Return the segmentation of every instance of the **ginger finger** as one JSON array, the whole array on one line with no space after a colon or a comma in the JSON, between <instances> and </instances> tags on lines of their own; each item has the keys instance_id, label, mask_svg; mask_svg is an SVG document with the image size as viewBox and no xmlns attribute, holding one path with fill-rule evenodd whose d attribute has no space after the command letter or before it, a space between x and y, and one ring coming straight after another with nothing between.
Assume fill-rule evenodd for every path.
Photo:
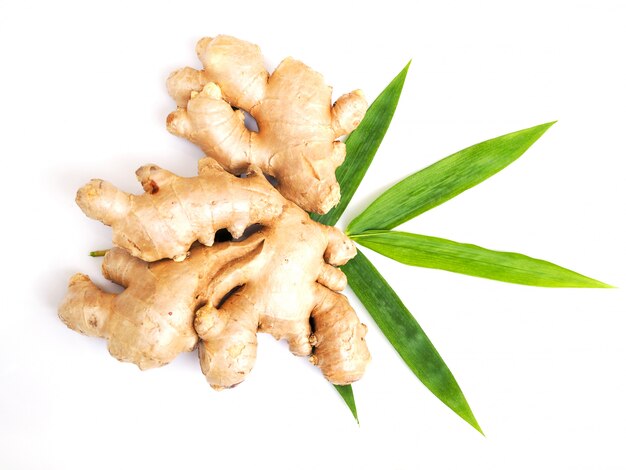
<instances>
[{"instance_id":1,"label":"ginger finger","mask_svg":"<svg viewBox=\"0 0 626 470\"><path fill-rule=\"evenodd\" d=\"M282 211L285 201L257 169L252 168L253 172L248 178L237 178L224 171L216 162L206 158L199 162L199 177L183 178L153 165L146 165L137 170L137 176L146 192L138 196L127 194L100 180L93 180L78 191L77 202L85 214L113 227L113 244L127 250L133 255L145 261L155 261L166 257L181 261L185 259L192 243L197 241L211 246L216 231L223 228L228 229L234 238L239 238L250 225L268 223Z\"/></svg>"},{"instance_id":2,"label":"ginger finger","mask_svg":"<svg viewBox=\"0 0 626 470\"><path fill-rule=\"evenodd\" d=\"M171 74L167 82L167 88L179 108L167 117L168 130L197 144L207 156L214 158L230 172L237 174L254 164L266 174L275 178L281 194L307 211L325 213L338 203L341 194L335 176L335 170L345 159L345 145L335 139L354 130L364 116L368 104L359 90L341 96L332 106L331 99L332 90L324 81L322 76L301 62L291 58L284 59L270 76L266 70L258 46L229 36L200 39L197 46L198 56L204 67L202 71L185 68ZM246 128L230 106L247 111L257 121L259 132L252 132Z\"/></svg>"}]
</instances>

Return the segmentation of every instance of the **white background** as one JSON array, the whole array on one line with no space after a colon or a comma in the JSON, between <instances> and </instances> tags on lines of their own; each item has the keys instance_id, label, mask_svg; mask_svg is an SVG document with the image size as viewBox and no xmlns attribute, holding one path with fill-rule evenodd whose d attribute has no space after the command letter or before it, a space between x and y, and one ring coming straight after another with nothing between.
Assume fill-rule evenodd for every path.
<instances>
[{"instance_id":1,"label":"white background","mask_svg":"<svg viewBox=\"0 0 626 470\"><path fill-rule=\"evenodd\" d=\"M424 2L212 2L36 2L0 1L0 153L3 167L0 356L0 469L200 468L626 469L626 366L624 182L626 115L626 8L622 1ZM365 377L354 386L361 420L360 428L319 372L269 337L262 336L257 364L249 379L235 390L218 393L207 387L194 354L182 356L166 367L145 372L109 357L104 341L75 334L60 322L55 314L71 273L84 271L106 285L99 273L99 260L85 256L92 249L109 247L110 230L83 216L73 200L76 189L92 177L108 179L127 191L140 191L133 170L150 161L185 175L193 175L200 150L165 131L164 118L174 107L163 86L169 72L184 65L198 66L193 49L199 37L223 33L236 35L261 45L270 68L290 54L323 73L337 95L360 87L371 101L410 58L413 62L397 113L380 151L345 217L349 220L386 187L431 162L479 141L548 121L559 120L524 157L487 182L405 225L403 229L547 259L622 288L606 290L552 290L511 285L403 266L374 254L370 257L416 317L454 373L485 432L482 437L432 396L403 364L358 302L354 305L370 328L368 342L373 359Z\"/></svg>"}]
</instances>

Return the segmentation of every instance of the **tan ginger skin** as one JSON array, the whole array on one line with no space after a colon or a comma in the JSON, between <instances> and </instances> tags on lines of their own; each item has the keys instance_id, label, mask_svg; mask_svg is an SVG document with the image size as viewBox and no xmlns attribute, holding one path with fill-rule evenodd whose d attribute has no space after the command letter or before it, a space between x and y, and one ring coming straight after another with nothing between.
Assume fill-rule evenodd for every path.
<instances>
[{"instance_id":1,"label":"tan ginger skin","mask_svg":"<svg viewBox=\"0 0 626 470\"><path fill-rule=\"evenodd\" d=\"M167 117L167 129L174 134L184 137L198 145L206 155L214 158L230 172L237 174L247 171L250 165L256 165L266 174L276 178L281 194L305 210L322 214L327 212L339 202L340 189L335 177L335 170L345 159L345 144L336 139L349 133L357 127L366 112L367 103L359 90L341 96L335 103L331 104L331 88L325 84L322 76L304 64L292 58L284 59L271 75L266 71L259 46L228 36L200 39L196 51L204 69L200 71L187 67L174 72L167 81L168 91L179 108ZM241 110L249 112L258 123L259 132L251 132L244 125L244 114Z\"/></svg>"},{"instance_id":2,"label":"tan ginger skin","mask_svg":"<svg viewBox=\"0 0 626 470\"><path fill-rule=\"evenodd\" d=\"M256 330L272 334L277 339L286 339L293 354L300 356L312 355L311 362L319 366L326 379L335 384L348 384L360 379L370 358L364 338L367 329L359 320L345 297L337 292L344 289L347 283L345 275L334 266L343 265L357 253L354 244L338 229L313 222L306 213L293 204L289 206L273 224L240 243L257 247L254 255L225 267L213 280L209 289L207 304L198 310L195 321L195 328L202 340L199 349L202 370L210 384L215 388L231 387L243 381L254 365L257 345ZM221 304L222 298L232 290L231 295Z\"/></svg>"},{"instance_id":3,"label":"tan ginger skin","mask_svg":"<svg viewBox=\"0 0 626 470\"><path fill-rule=\"evenodd\" d=\"M169 260L148 263L135 258L119 247L108 251L103 262L103 272L106 278L127 288L120 295L103 292L85 275L77 274L70 281L68 292L59 310L59 316L71 328L84 334L106 338L112 355L120 360L134 363L143 369L163 365L174 359L179 353L192 350L200 337L199 351L202 369L209 383L216 389L231 387L243 381L252 368L256 357L257 331L270 333L278 339L286 339L293 354L305 356L312 354L311 361L318 365L326 378L334 384L348 384L360 378L370 358L364 339L366 331L345 297L337 292L346 286L346 276L335 266L344 264L357 253L353 242L337 229L316 223L304 211L284 199L269 187L282 202L283 212L243 241L218 243L210 247L197 244L192 248L187 259L179 263ZM120 236L135 239L128 224ZM129 220L139 220L141 226L151 223L148 219L137 219L128 214ZM245 184L246 179L232 178L231 185ZM224 198L217 206L234 203Z\"/></svg>"},{"instance_id":4,"label":"tan ginger skin","mask_svg":"<svg viewBox=\"0 0 626 470\"><path fill-rule=\"evenodd\" d=\"M285 202L261 173L253 168L253 173L246 178L238 178L224 171L218 163L209 158L202 158L198 164L199 176L188 178L180 177L155 165L144 165L135 172L146 193L137 196L120 191L110 183L96 179L82 187L77 193L76 202L86 215L112 227L114 245L124 248L133 255L145 261L154 261L165 258L171 258L179 262L185 259L192 243L196 241L209 246L213 244L215 233L220 229L227 228L234 238L240 237L248 226L258 223L264 225L281 213Z\"/></svg>"}]
</instances>

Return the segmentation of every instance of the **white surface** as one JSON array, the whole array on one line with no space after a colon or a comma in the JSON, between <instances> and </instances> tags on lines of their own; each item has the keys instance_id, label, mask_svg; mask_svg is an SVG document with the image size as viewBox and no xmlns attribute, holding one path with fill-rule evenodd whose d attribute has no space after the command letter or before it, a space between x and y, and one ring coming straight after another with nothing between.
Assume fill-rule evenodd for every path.
<instances>
[{"instance_id":1,"label":"white surface","mask_svg":"<svg viewBox=\"0 0 626 470\"><path fill-rule=\"evenodd\" d=\"M0 1L1 113L0 153L3 162L2 203L2 322L0 328L0 467L4 469L197 468L614 469L626 467L622 445L626 439L625 319L624 134L626 128L625 7L622 1L426 2L344 2L211 2L99 2L34 2ZM233 391L215 393L205 383L192 353L162 369L144 372L109 357L103 340L83 337L65 328L55 314L70 274L79 271L98 276L100 262L85 255L89 250L109 246L109 230L84 217L73 201L75 190L93 176L108 179L126 190L139 191L132 172L148 161L187 175L193 175L199 150L166 132L163 121L173 106L163 87L170 70L186 65L198 66L193 50L197 38L222 33L236 35L260 44L271 67L290 54L323 72L338 94L361 87L371 101L411 57L413 62L394 122L347 215L354 216L384 188L406 175L455 151L488 138L556 119L560 121L520 160L488 182L405 225L408 230L545 258L620 287L612 290L550 290L516 286L402 266L375 255L370 256L420 322L456 376L487 436L483 438L436 400L405 367L359 304L360 315L370 326L368 341L374 359L364 379L354 387L361 417L360 428L318 372L270 338L262 337L257 364L248 381Z\"/></svg>"}]
</instances>

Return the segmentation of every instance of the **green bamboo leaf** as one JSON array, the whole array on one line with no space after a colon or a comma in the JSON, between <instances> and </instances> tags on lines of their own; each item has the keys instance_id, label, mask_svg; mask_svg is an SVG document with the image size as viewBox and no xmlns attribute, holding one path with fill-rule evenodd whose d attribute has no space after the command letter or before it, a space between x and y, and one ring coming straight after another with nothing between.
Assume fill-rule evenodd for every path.
<instances>
[{"instance_id":1,"label":"green bamboo leaf","mask_svg":"<svg viewBox=\"0 0 626 470\"><path fill-rule=\"evenodd\" d=\"M494 251L474 245L460 243L440 238L397 231L368 231L351 237L358 243L388 257L408 265L445 270L458 273L501 281L526 285L548 287L606 288L611 286L549 262L516 253Z\"/></svg>"},{"instance_id":2,"label":"green bamboo leaf","mask_svg":"<svg viewBox=\"0 0 626 470\"><path fill-rule=\"evenodd\" d=\"M350 410L357 423L359 423L358 413L357 412L356 405L353 393L352 385L333 385L346 404Z\"/></svg>"},{"instance_id":3,"label":"green bamboo leaf","mask_svg":"<svg viewBox=\"0 0 626 470\"><path fill-rule=\"evenodd\" d=\"M362 180L374 157L384 137L392 119L401 94L405 79L411 62L409 61L403 69L388 85L369 107L361 123L349 136L346 141L346 157L344 163L336 170L336 177L341 189L341 199L338 205L325 215L311 214L312 219L324 224L334 226L345 210Z\"/></svg>"},{"instance_id":4,"label":"green bamboo leaf","mask_svg":"<svg viewBox=\"0 0 626 470\"><path fill-rule=\"evenodd\" d=\"M359 251L356 256L342 268L348 278L350 286L359 298L381 330L411 370L433 394L478 431L482 432L457 382L441 357L420 326L393 290L367 258Z\"/></svg>"},{"instance_id":5,"label":"green bamboo leaf","mask_svg":"<svg viewBox=\"0 0 626 470\"><path fill-rule=\"evenodd\" d=\"M368 230L391 229L434 207L439 205L481 182L500 171L521 156L554 122L544 124L504 135L469 147L445 158L407 177L383 193L349 224L347 233L358 234Z\"/></svg>"}]
</instances>

